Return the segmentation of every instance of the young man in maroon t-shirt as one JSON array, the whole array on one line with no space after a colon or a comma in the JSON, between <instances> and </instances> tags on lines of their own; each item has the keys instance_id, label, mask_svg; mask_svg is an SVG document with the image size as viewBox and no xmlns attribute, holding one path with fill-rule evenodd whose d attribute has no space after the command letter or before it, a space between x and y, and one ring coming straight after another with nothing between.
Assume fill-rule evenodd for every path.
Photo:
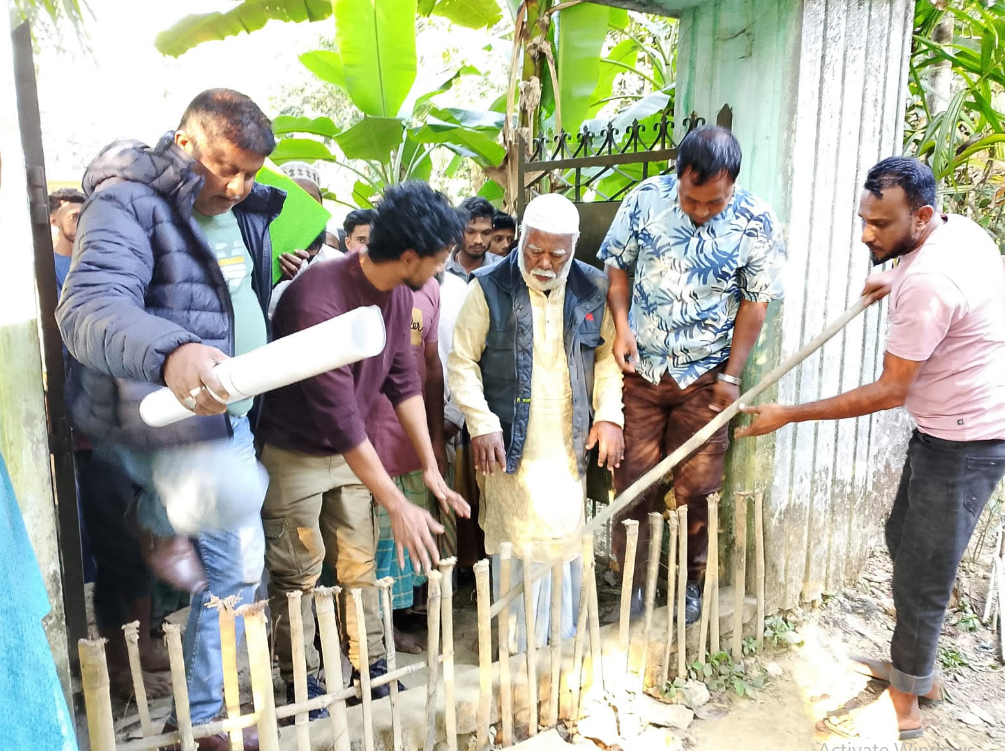
<instances>
[{"instance_id":1,"label":"young man in maroon t-shirt","mask_svg":"<svg viewBox=\"0 0 1005 751\"><path fill-rule=\"evenodd\" d=\"M269 393L257 435L265 442L262 458L271 478L262 513L266 537L266 564L270 573L270 607L275 626L274 639L281 672L292 698L292 664L287 593L296 590L308 591L315 585L326 555L343 589L363 588L370 676L387 673L375 572L376 531L370 494L389 513L400 562L406 549L415 567L430 571L438 561L435 536L444 530L428 512L409 502L386 471L367 435L365 423L380 394L386 395L421 461L424 482L444 507L465 518L471 513L467 503L447 486L438 469L427 426L425 409L411 342L412 294L443 268L449 250L464 229L447 198L423 183L413 182L389 188L377 208L368 251L320 264L295 279L281 300L272 322L276 339L363 306L376 305L383 314L387 342L382 354ZM311 597L304 596L302 606L310 699L325 692L318 679L319 657L315 646ZM349 641L349 657L356 670L361 670L355 610L349 605L342 614ZM388 685L373 690L375 698L389 693Z\"/></svg>"}]
</instances>

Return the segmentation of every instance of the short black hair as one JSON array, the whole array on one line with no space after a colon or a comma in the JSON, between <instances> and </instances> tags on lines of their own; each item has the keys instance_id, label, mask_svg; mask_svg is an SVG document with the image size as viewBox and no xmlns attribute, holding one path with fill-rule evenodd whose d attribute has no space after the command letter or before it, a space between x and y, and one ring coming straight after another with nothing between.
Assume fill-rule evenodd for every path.
<instances>
[{"instance_id":1,"label":"short black hair","mask_svg":"<svg viewBox=\"0 0 1005 751\"><path fill-rule=\"evenodd\" d=\"M343 228L347 236L352 234L355 228L362 225L374 226L375 212L370 209L356 209L349 212L343 223Z\"/></svg>"},{"instance_id":2,"label":"short black hair","mask_svg":"<svg viewBox=\"0 0 1005 751\"><path fill-rule=\"evenodd\" d=\"M373 228L368 249L369 256L376 263L397 261L406 250L412 249L422 258L435 256L453 245L462 234L464 226L457 212L443 193L434 190L426 183L418 181L409 181L387 188L376 207Z\"/></svg>"},{"instance_id":3,"label":"short black hair","mask_svg":"<svg viewBox=\"0 0 1005 751\"><path fill-rule=\"evenodd\" d=\"M739 143L730 130L717 126L701 126L689 132L681 142L678 148L677 163L677 175L682 177L688 169L692 171L692 180L695 185L702 185L724 172L735 182L740 172L742 159L742 151Z\"/></svg>"},{"instance_id":4,"label":"short black hair","mask_svg":"<svg viewBox=\"0 0 1005 751\"><path fill-rule=\"evenodd\" d=\"M516 221L513 216L505 212L497 211L493 218L493 230L510 230L516 233Z\"/></svg>"},{"instance_id":5,"label":"short black hair","mask_svg":"<svg viewBox=\"0 0 1005 751\"><path fill-rule=\"evenodd\" d=\"M490 222L494 222L494 218L497 211L495 207L485 198L478 196L471 196L463 200L459 207L461 213L466 225L476 219L484 218L488 218Z\"/></svg>"},{"instance_id":6,"label":"short black hair","mask_svg":"<svg viewBox=\"0 0 1005 751\"><path fill-rule=\"evenodd\" d=\"M863 187L878 198L882 198L884 190L899 186L904 190L912 213L925 206L936 207L937 195L936 184L933 173L929 166L917 159L908 157L896 156L884 159L870 169Z\"/></svg>"},{"instance_id":7,"label":"short black hair","mask_svg":"<svg viewBox=\"0 0 1005 751\"><path fill-rule=\"evenodd\" d=\"M53 213L61 207L65 203L76 203L81 204L86 201L86 196L82 191L72 188L61 188L48 195L49 212Z\"/></svg>"},{"instance_id":8,"label":"short black hair","mask_svg":"<svg viewBox=\"0 0 1005 751\"><path fill-rule=\"evenodd\" d=\"M234 90L218 88L205 91L196 96L186 109L177 128L188 133L193 125L197 125L209 140L223 139L243 150L259 155L268 156L274 151L276 144L271 122L255 102L245 95Z\"/></svg>"}]
</instances>

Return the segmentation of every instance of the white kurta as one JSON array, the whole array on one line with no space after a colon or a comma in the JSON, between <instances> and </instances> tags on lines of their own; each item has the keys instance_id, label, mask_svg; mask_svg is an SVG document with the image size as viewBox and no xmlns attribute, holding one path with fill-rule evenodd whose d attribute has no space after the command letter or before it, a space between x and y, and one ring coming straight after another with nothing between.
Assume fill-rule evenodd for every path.
<instances>
[{"instance_id":1,"label":"white kurta","mask_svg":"<svg viewBox=\"0 0 1005 751\"><path fill-rule=\"evenodd\" d=\"M516 555L523 556L529 545L533 544L535 559L546 559L585 523L585 477L580 476L572 441L572 391L564 342L564 316L565 286L547 294L529 289L533 316L533 364L529 421L523 453L516 474L508 475L501 468L491 475L478 475L482 497L479 522L484 532L487 553L496 554L502 541L513 542ZM485 398L479 365L489 324L489 313L480 284L473 282L458 318L448 368L448 381L473 437L501 431L499 419L489 411ZM614 326L609 311L602 322L603 343L596 352L594 375L595 421L605 421L623 426L622 375L613 356Z\"/></svg>"}]
</instances>

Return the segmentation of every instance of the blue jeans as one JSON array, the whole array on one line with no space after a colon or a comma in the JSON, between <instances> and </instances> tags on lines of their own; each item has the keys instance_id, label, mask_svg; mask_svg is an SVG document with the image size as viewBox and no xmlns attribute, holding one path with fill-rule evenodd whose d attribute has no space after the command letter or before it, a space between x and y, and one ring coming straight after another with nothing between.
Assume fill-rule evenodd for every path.
<instances>
[{"instance_id":1,"label":"blue jeans","mask_svg":"<svg viewBox=\"0 0 1005 751\"><path fill-rule=\"evenodd\" d=\"M98 446L94 452L119 465L142 490L138 499L138 523L159 536L172 536L181 533L191 536L206 573L208 587L191 599L191 610L184 638L185 667L193 724L209 722L221 713L223 680L218 611L206 607L213 595L222 599L237 595L240 604L251 604L264 567L264 537L260 515L269 476L257 461L250 425L246 418L232 418L233 436L228 439L152 451L137 451L115 443ZM243 637L243 620L236 620L238 645Z\"/></svg>"},{"instance_id":2,"label":"blue jeans","mask_svg":"<svg viewBox=\"0 0 1005 751\"><path fill-rule=\"evenodd\" d=\"M893 593L896 611L896 623L891 643L891 684L901 692L922 696L932 690L939 637L958 568L979 518L994 489L1005 473L1005 440L959 442L940 439L915 430L911 439L897 495L886 525L886 541L893 563Z\"/></svg>"},{"instance_id":3,"label":"blue jeans","mask_svg":"<svg viewBox=\"0 0 1005 751\"><path fill-rule=\"evenodd\" d=\"M561 620L560 631L562 640L575 636L579 611L583 565L582 558L578 557L563 564ZM552 577L550 573L534 582L532 589L535 614L535 647L547 646L550 640L551 618ZM510 606L509 650L511 654L526 651L525 599L522 593ZM501 565L499 554L490 555L493 600L500 598ZM523 581L523 561L515 556L511 561L510 586Z\"/></svg>"}]
</instances>

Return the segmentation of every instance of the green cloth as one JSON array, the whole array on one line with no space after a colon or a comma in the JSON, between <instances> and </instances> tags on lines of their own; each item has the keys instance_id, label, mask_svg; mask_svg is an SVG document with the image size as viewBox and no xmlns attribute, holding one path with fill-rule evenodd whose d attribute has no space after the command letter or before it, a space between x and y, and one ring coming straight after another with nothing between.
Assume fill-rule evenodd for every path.
<instances>
[{"instance_id":1,"label":"green cloth","mask_svg":"<svg viewBox=\"0 0 1005 751\"><path fill-rule=\"evenodd\" d=\"M375 512L379 531L379 538L376 554L376 576L378 580L388 577L393 578L392 597L392 610L399 610L411 607L413 603L414 589L425 583L427 577L412 567L409 553L405 552L405 565L403 570L398 565L396 547L389 515L383 507L378 504ZM428 490L424 484L422 470L392 478L395 484L409 502L428 511L431 507Z\"/></svg>"},{"instance_id":2,"label":"green cloth","mask_svg":"<svg viewBox=\"0 0 1005 751\"><path fill-rule=\"evenodd\" d=\"M252 285L253 271L253 261L244 242L236 217L232 210L218 216L205 216L195 211L194 218L202 229L216 257L229 289L234 311L234 355L238 356L263 346L268 342L265 319L258 297ZM254 399L248 399L230 404L228 411L231 415L244 416L250 411Z\"/></svg>"},{"instance_id":3,"label":"green cloth","mask_svg":"<svg viewBox=\"0 0 1005 751\"><path fill-rule=\"evenodd\" d=\"M257 182L284 190L288 194L281 213L272 223L269 228L273 254L273 285L280 280L281 274L278 259L281 254L306 249L325 229L332 214L292 180L277 170L266 166L256 175Z\"/></svg>"}]
</instances>

